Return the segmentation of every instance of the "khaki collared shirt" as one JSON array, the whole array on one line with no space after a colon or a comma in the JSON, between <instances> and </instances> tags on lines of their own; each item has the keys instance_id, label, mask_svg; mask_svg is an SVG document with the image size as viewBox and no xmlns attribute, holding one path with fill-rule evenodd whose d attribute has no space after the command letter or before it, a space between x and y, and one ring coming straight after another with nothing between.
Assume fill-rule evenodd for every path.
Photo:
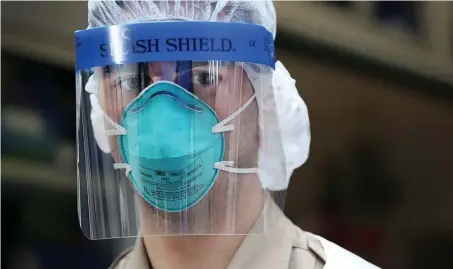
<instances>
[{"instance_id":1,"label":"khaki collared shirt","mask_svg":"<svg viewBox=\"0 0 453 269\"><path fill-rule=\"evenodd\" d=\"M278 220L276 226L263 235L247 235L227 268L228 269L320 269L324 268L325 260L325 253L321 243L314 235L303 231L293 224L284 215L271 199L267 199L263 212L266 211L267 217L271 217ZM135 247L119 256L116 261L112 264L111 269L152 269L144 246L142 238L138 238ZM252 230L258 228L253 226Z\"/></svg>"}]
</instances>

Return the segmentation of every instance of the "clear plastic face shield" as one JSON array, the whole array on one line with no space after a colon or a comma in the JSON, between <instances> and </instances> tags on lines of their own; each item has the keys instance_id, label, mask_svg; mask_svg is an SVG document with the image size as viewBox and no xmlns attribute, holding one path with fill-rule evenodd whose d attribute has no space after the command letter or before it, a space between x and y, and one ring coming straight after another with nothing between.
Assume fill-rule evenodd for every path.
<instances>
[{"instance_id":1,"label":"clear plastic face shield","mask_svg":"<svg viewBox=\"0 0 453 269\"><path fill-rule=\"evenodd\" d=\"M283 208L287 181L285 159L272 83L274 56L272 36L264 27L249 24L210 22L151 22L91 29L76 32L77 82L78 190L80 224L85 235L92 239L155 235L263 234L280 220L268 210L270 204Z\"/></svg>"}]
</instances>

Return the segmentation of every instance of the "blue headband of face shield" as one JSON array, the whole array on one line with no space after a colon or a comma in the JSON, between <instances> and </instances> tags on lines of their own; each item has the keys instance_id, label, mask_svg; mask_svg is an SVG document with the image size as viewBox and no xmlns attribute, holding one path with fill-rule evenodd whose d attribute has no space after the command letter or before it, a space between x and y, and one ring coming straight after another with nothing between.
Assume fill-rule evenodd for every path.
<instances>
[{"instance_id":1,"label":"blue headband of face shield","mask_svg":"<svg viewBox=\"0 0 453 269\"><path fill-rule=\"evenodd\" d=\"M95 67L132 63L147 62L205 61L223 61L253 63L265 65L275 69L275 57L272 34L263 27L258 25L241 23L209 22L193 21L189 22L174 21L172 22L151 22L95 28L75 32L76 62L76 71L84 70Z\"/></svg>"},{"instance_id":2,"label":"blue headband of face shield","mask_svg":"<svg viewBox=\"0 0 453 269\"><path fill-rule=\"evenodd\" d=\"M173 83L163 75L164 80L146 87L124 110L119 124L109 120L116 130L110 130L106 134L117 136L123 163L115 164L116 169L126 169L126 173L140 195L149 203L162 210L170 212L179 212L193 206L207 194L215 182L219 169L228 170L229 162L223 162L225 144L223 132L229 128L225 125L241 112L239 111L221 122L213 109L193 94L191 69L193 61L209 61L214 60L240 62L249 62L273 66L274 61L273 56L272 35L261 26L230 23L178 22L154 22L92 29L76 33L77 70L93 67L122 65L135 62L146 71L149 62L175 62L170 71L179 74ZM186 37L187 33L197 33L202 32L201 37ZM235 172L245 173L256 172L255 168ZM244 109L253 101L252 97L240 110Z\"/></svg>"}]
</instances>

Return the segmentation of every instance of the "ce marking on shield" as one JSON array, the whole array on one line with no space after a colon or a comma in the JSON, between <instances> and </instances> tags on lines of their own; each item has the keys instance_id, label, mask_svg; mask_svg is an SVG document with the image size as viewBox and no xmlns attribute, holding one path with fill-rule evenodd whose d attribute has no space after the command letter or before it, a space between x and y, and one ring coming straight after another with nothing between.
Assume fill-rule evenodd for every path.
<instances>
[{"instance_id":1,"label":"ce marking on shield","mask_svg":"<svg viewBox=\"0 0 453 269\"><path fill-rule=\"evenodd\" d=\"M254 40L250 40L249 42L249 46L252 47L256 47L256 41Z\"/></svg>"}]
</instances>

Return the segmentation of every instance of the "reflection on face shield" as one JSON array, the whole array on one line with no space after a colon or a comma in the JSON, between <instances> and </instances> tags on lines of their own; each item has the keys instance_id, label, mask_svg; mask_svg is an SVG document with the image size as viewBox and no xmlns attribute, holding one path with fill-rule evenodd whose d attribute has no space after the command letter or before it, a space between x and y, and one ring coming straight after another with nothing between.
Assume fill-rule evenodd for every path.
<instances>
[{"instance_id":1,"label":"reflection on face shield","mask_svg":"<svg viewBox=\"0 0 453 269\"><path fill-rule=\"evenodd\" d=\"M224 132L234 131L234 124L227 125L251 104L254 99L254 94L237 110L221 121L213 108L201 98L209 96L202 92L207 89L216 93L222 90L222 76L215 72L223 73L226 79L236 72L236 65L225 63L223 67L213 67L203 62L189 67L187 62L173 64L162 63L133 65L111 68L105 72L107 81L115 77L113 85L121 90L134 91L136 96L124 108L119 125L106 114L106 118L115 129L106 131L109 136L118 136L119 151L122 162L118 162L114 165L115 169L125 169L135 188L146 201L157 208L169 212L179 212L191 207L197 203L209 192L218 176L219 170L234 173L256 173L258 168L236 168L233 161L224 161L225 147ZM153 83L138 93L142 83ZM180 84L165 80L155 81L161 78L172 79ZM133 72L133 70L146 70L146 72ZM191 91L180 86L186 85ZM192 78L186 75L192 73Z\"/></svg>"}]
</instances>

